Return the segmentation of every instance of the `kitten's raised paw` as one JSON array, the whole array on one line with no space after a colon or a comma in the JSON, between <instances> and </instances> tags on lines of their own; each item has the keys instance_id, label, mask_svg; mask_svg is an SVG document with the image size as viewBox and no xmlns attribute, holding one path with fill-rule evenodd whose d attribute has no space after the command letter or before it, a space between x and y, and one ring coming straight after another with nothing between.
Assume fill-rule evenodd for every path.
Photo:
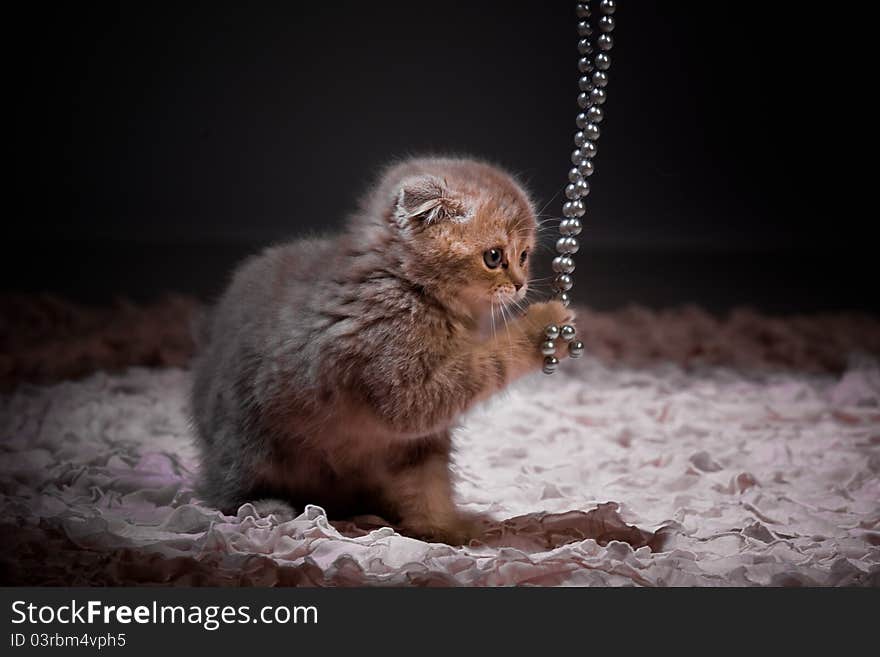
<instances>
[{"instance_id":1,"label":"kitten's raised paw","mask_svg":"<svg viewBox=\"0 0 880 657\"><path fill-rule=\"evenodd\" d=\"M560 327L564 325L573 325L575 320L575 313L558 301L550 301L531 304L523 318L528 339L536 348L542 342L546 340L544 329L551 324ZM557 356L564 355L565 350L557 349Z\"/></svg>"}]
</instances>

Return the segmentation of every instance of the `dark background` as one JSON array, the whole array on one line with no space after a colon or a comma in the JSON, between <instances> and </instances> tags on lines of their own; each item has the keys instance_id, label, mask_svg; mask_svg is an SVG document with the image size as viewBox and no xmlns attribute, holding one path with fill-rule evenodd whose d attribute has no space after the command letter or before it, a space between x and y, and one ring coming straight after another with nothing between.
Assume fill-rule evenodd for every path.
<instances>
[{"instance_id":1,"label":"dark background","mask_svg":"<svg viewBox=\"0 0 880 657\"><path fill-rule=\"evenodd\" d=\"M8 20L7 87L14 120L7 126L10 166L2 274L4 292L47 292L98 304L119 295L145 300L170 290L210 297L219 290L237 259L273 241L336 228L383 164L393 157L426 152L468 153L493 160L522 175L547 213L559 214L574 127L577 53L573 2L336 2L326 3L258 3L157 6L149 3L37 5ZM725 3L620 1L609 92L575 285L576 300L604 309L636 302L658 307L694 302L718 311L745 304L776 312L853 309L878 311L870 211L854 205L852 163L837 152L851 119L853 88L844 78L861 60L858 21L847 9L847 24L797 3Z\"/></svg>"}]
</instances>

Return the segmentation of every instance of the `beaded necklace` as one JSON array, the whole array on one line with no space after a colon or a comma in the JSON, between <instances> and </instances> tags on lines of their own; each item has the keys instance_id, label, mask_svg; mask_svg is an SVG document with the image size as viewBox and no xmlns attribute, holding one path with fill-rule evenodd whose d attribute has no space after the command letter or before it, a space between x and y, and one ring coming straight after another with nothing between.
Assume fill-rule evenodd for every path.
<instances>
[{"instance_id":1,"label":"beaded necklace","mask_svg":"<svg viewBox=\"0 0 880 657\"><path fill-rule=\"evenodd\" d=\"M589 2L579 2L576 6L579 60L578 69L581 74L578 82L580 91L576 101L582 111L576 117L577 131L574 136L575 147L571 156L572 167L568 174L569 183L565 189L566 200L561 211L564 217L559 224L560 237L556 243L557 256L553 259L552 268L556 274L553 284L556 291L554 297L567 307L571 300L569 293L573 285L572 273L575 268L573 256L580 249L577 237L582 231L581 218L586 212L584 198L590 194L590 186L586 179L594 173L593 159L597 152L596 143L600 135L599 125L605 116L601 106L605 103L609 69L611 61L608 53L614 44L611 34L615 26L613 15L616 9L616 0L600 0L599 5L600 18L597 23L600 34L596 40L597 54L593 57L594 49L591 42L593 27L590 23L592 13ZM544 331L545 341L539 346L544 357L543 372L548 375L555 372L559 363L556 353L556 341L561 338L566 343L570 356L575 359L583 355L585 347L582 341L576 339L576 331L571 325L548 325Z\"/></svg>"}]
</instances>

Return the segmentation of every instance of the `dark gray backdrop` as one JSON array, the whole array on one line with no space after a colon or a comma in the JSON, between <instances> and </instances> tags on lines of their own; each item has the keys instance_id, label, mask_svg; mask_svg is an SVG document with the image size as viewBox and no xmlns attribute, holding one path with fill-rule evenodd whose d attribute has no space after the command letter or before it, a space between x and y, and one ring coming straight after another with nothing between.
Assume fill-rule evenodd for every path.
<instances>
[{"instance_id":1,"label":"dark gray backdrop","mask_svg":"<svg viewBox=\"0 0 880 657\"><path fill-rule=\"evenodd\" d=\"M113 8L72 4L32 7L10 21L16 57L7 71L15 120L9 129L13 170L9 190L17 210L7 217L4 290L53 292L98 302L117 294L146 299L169 289L211 296L237 258L271 241L336 227L380 166L391 157L432 151L470 153L502 163L524 177L542 204L551 200L565 182L576 111L576 41L572 2L335 2L329 3L121 4ZM834 155L833 120L850 90L839 81L854 46L834 39L835 27L797 3L743 4L628 0L619 3L611 81L576 285L578 300L604 308L637 301L657 306L694 302L718 309L748 302L774 311L877 307L869 287L872 251L864 213L845 212L837 192L846 179L846 164ZM559 213L559 196L546 211Z\"/></svg>"}]
</instances>

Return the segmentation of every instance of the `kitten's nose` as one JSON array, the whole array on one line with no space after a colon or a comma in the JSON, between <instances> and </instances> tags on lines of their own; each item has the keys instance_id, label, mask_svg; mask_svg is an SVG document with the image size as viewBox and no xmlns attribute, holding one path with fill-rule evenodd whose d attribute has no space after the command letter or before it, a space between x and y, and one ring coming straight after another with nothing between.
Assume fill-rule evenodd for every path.
<instances>
[{"instance_id":1,"label":"kitten's nose","mask_svg":"<svg viewBox=\"0 0 880 657\"><path fill-rule=\"evenodd\" d=\"M523 284L519 283L514 283L515 290L518 291L523 287Z\"/></svg>"}]
</instances>

